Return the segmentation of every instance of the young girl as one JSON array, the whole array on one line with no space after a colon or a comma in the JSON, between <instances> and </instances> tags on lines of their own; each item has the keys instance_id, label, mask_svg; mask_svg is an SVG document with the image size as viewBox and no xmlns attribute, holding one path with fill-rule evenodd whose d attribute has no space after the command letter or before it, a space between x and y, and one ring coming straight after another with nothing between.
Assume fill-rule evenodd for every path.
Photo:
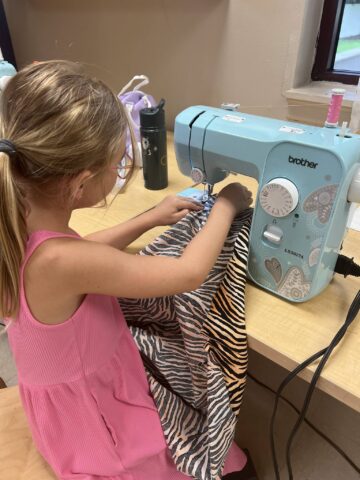
<instances>
[{"instance_id":1,"label":"young girl","mask_svg":"<svg viewBox=\"0 0 360 480\"><path fill-rule=\"evenodd\" d=\"M2 97L0 143L0 289L1 314L6 318L10 342L18 369L20 394L36 445L60 479L89 480L181 480L189 477L177 471L167 448L156 408L150 393L141 358L115 297L143 298L170 295L195 289L203 282L220 252L234 217L251 204L251 193L239 184L231 184L221 191L205 226L189 244L180 258L140 256L123 253L123 249L144 232L155 226L175 223L190 211L200 209L200 205L183 198L168 197L153 209L121 225L82 238L68 226L72 210L92 206L105 198L116 182L118 164L123 157L128 126L125 112L114 94L100 81L88 77L77 64L63 61L51 61L28 66L10 80ZM247 457L233 444L225 464L224 474L242 470Z\"/></svg>"}]
</instances>

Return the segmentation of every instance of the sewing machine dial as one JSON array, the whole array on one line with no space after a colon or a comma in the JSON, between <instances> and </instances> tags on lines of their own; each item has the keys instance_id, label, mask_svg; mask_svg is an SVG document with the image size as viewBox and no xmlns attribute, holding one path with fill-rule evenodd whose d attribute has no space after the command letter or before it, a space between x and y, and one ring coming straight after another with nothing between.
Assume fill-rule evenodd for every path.
<instances>
[{"instance_id":1,"label":"sewing machine dial","mask_svg":"<svg viewBox=\"0 0 360 480\"><path fill-rule=\"evenodd\" d=\"M284 217L291 213L297 206L299 198L297 187L290 181L284 178L276 178L265 184L261 190L259 198L261 207L269 214L275 217Z\"/></svg>"}]
</instances>

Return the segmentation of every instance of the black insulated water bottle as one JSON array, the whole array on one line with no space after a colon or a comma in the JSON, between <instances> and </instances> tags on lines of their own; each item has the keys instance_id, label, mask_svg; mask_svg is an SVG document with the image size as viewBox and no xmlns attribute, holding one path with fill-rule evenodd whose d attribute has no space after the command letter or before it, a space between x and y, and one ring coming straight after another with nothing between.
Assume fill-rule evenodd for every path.
<instances>
[{"instance_id":1,"label":"black insulated water bottle","mask_svg":"<svg viewBox=\"0 0 360 480\"><path fill-rule=\"evenodd\" d=\"M142 109L140 112L140 128L143 171L145 187L150 190L158 190L166 188L168 184L167 153L166 133L165 122L165 113L164 108L165 100L162 98L158 105L153 107Z\"/></svg>"}]
</instances>

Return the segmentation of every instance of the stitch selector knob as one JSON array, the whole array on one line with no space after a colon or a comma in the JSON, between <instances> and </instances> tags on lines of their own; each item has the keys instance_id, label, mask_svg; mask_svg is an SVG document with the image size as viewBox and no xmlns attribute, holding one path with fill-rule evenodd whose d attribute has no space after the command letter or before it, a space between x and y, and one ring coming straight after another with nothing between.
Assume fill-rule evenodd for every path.
<instances>
[{"instance_id":1,"label":"stitch selector knob","mask_svg":"<svg viewBox=\"0 0 360 480\"><path fill-rule=\"evenodd\" d=\"M276 178L267 183L261 190L259 198L260 204L265 211L272 216L277 217L284 217L290 214L296 207L299 200L299 196L297 188L292 182L284 178Z\"/></svg>"}]
</instances>

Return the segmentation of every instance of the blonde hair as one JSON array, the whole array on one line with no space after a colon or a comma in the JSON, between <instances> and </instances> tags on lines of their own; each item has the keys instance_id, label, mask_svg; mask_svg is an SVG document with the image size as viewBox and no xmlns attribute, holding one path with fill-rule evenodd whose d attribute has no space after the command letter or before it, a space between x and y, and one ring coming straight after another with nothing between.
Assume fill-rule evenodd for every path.
<instances>
[{"instance_id":1,"label":"blonde hair","mask_svg":"<svg viewBox=\"0 0 360 480\"><path fill-rule=\"evenodd\" d=\"M136 143L124 108L115 95L104 83L85 74L82 66L76 63L65 61L49 61L29 65L14 76L7 85L2 95L0 114L0 138L5 139L15 146L15 154L0 152L0 316L13 317L18 311L20 286L19 281L20 268L23 261L27 238L26 219L26 207L24 199L24 185L39 188L45 183L65 177L71 179L83 170L90 170L95 176L104 171L119 150L121 142L129 127L134 149Z\"/></svg>"}]
</instances>

